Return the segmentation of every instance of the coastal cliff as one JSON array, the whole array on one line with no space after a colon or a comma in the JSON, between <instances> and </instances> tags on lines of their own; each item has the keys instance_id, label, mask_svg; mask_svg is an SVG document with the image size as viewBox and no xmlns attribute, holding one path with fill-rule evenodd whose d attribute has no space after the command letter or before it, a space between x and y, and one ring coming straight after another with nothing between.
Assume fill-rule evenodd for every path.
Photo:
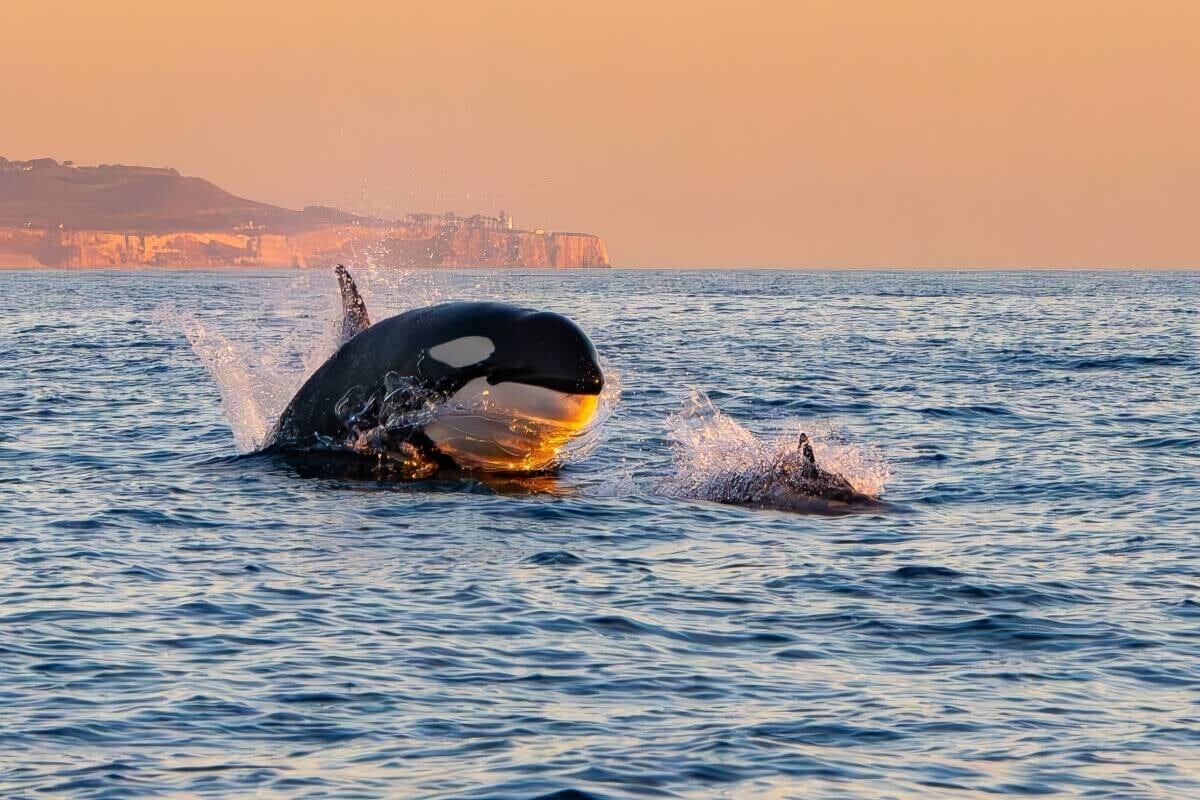
<instances>
[{"instance_id":1,"label":"coastal cliff","mask_svg":"<svg viewBox=\"0 0 1200 800\"><path fill-rule=\"evenodd\" d=\"M368 259L399 267L456 268L460 267L599 268L611 266L604 240L592 234L515 229L507 215L462 217L452 214L411 214L401 220L371 219L316 205L296 211L238 198L199 178L187 178L170 169L119 166L77 167L47 159L15 163L0 158L0 266L80 268L148 267L305 267Z\"/></svg>"},{"instance_id":2,"label":"coastal cliff","mask_svg":"<svg viewBox=\"0 0 1200 800\"><path fill-rule=\"evenodd\" d=\"M606 247L600 237L575 233L512 231L482 231L449 227L414 232L413 226L373 227L326 225L293 234L247 233L212 231L178 231L162 233L136 233L90 230L0 228L0 266L82 268L149 267L306 267L361 260L365 257L397 267L466 267L593 268L610 266Z\"/></svg>"}]
</instances>

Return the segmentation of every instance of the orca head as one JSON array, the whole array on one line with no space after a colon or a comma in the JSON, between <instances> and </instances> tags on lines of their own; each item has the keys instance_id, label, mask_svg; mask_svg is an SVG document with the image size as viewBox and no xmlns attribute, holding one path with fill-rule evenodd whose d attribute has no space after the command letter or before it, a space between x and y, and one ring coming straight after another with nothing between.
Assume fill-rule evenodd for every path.
<instances>
[{"instance_id":1,"label":"orca head","mask_svg":"<svg viewBox=\"0 0 1200 800\"><path fill-rule=\"evenodd\" d=\"M486 365L488 383L494 385L509 382L538 387L566 394L589 396L600 395L604 382L596 351L591 341L575 322L557 313L541 311L525 313L516 319L498 343L498 348L490 357Z\"/></svg>"},{"instance_id":2,"label":"orca head","mask_svg":"<svg viewBox=\"0 0 1200 800\"><path fill-rule=\"evenodd\" d=\"M444 411L423 430L439 449L463 466L500 470L537 470L551 466L566 443L587 429L597 412L604 379L595 348L585 333L572 321L560 314L500 307L493 314L479 313L475 324L457 329L466 334L428 347L428 357L455 371L455 388Z\"/></svg>"}]
</instances>

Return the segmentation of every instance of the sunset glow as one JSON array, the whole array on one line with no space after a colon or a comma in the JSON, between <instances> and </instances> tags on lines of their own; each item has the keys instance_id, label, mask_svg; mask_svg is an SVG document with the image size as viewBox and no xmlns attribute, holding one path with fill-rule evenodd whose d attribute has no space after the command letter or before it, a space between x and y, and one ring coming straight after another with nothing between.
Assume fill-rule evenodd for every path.
<instances>
[{"instance_id":1,"label":"sunset glow","mask_svg":"<svg viewBox=\"0 0 1200 800\"><path fill-rule=\"evenodd\" d=\"M1052 0L994 3L971 0L758 2L473 3L452 8L428 3L74 2L67 13L50 13L45 4L16 0L3 7L6 46L0 52L0 107L6 108L2 156L172 166L244 196L296 208L315 202L378 215L411 211L510 212L521 226L603 234L615 264L686 266L1188 266L1200 262L1194 219L1200 188L1200 5L1166 0L1146 4Z\"/></svg>"}]
</instances>

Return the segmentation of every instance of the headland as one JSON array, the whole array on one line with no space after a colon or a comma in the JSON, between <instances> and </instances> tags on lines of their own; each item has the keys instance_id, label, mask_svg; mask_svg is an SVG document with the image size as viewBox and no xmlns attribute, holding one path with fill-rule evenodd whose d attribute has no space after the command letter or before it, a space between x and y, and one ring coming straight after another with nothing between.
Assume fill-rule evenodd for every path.
<instances>
[{"instance_id":1,"label":"headland","mask_svg":"<svg viewBox=\"0 0 1200 800\"><path fill-rule=\"evenodd\" d=\"M502 210L498 216L414 213L397 220L362 216L323 206L310 206L298 211L238 197L201 178L181 176L175 169L119 165L80 166L48 158L15 162L0 157L0 266L72 268L169 267L307 267L368 258L399 267L457 268L461 267L602 268L611 266L604 240L593 234L519 229Z\"/></svg>"}]
</instances>

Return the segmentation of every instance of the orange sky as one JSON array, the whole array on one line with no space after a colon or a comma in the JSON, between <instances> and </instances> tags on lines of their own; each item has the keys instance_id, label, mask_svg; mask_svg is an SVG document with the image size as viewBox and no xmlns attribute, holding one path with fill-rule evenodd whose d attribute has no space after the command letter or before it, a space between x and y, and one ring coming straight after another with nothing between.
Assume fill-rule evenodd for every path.
<instances>
[{"instance_id":1,"label":"orange sky","mask_svg":"<svg viewBox=\"0 0 1200 800\"><path fill-rule=\"evenodd\" d=\"M383 2L79 0L59 4L6 0L0 8L0 155L175 166L245 196L295 207L318 202L374 214L415 210L510 211L520 226L600 233L618 266L1200 266L1200 3L1195 0L796 0L792 2L548 2Z\"/></svg>"}]
</instances>

